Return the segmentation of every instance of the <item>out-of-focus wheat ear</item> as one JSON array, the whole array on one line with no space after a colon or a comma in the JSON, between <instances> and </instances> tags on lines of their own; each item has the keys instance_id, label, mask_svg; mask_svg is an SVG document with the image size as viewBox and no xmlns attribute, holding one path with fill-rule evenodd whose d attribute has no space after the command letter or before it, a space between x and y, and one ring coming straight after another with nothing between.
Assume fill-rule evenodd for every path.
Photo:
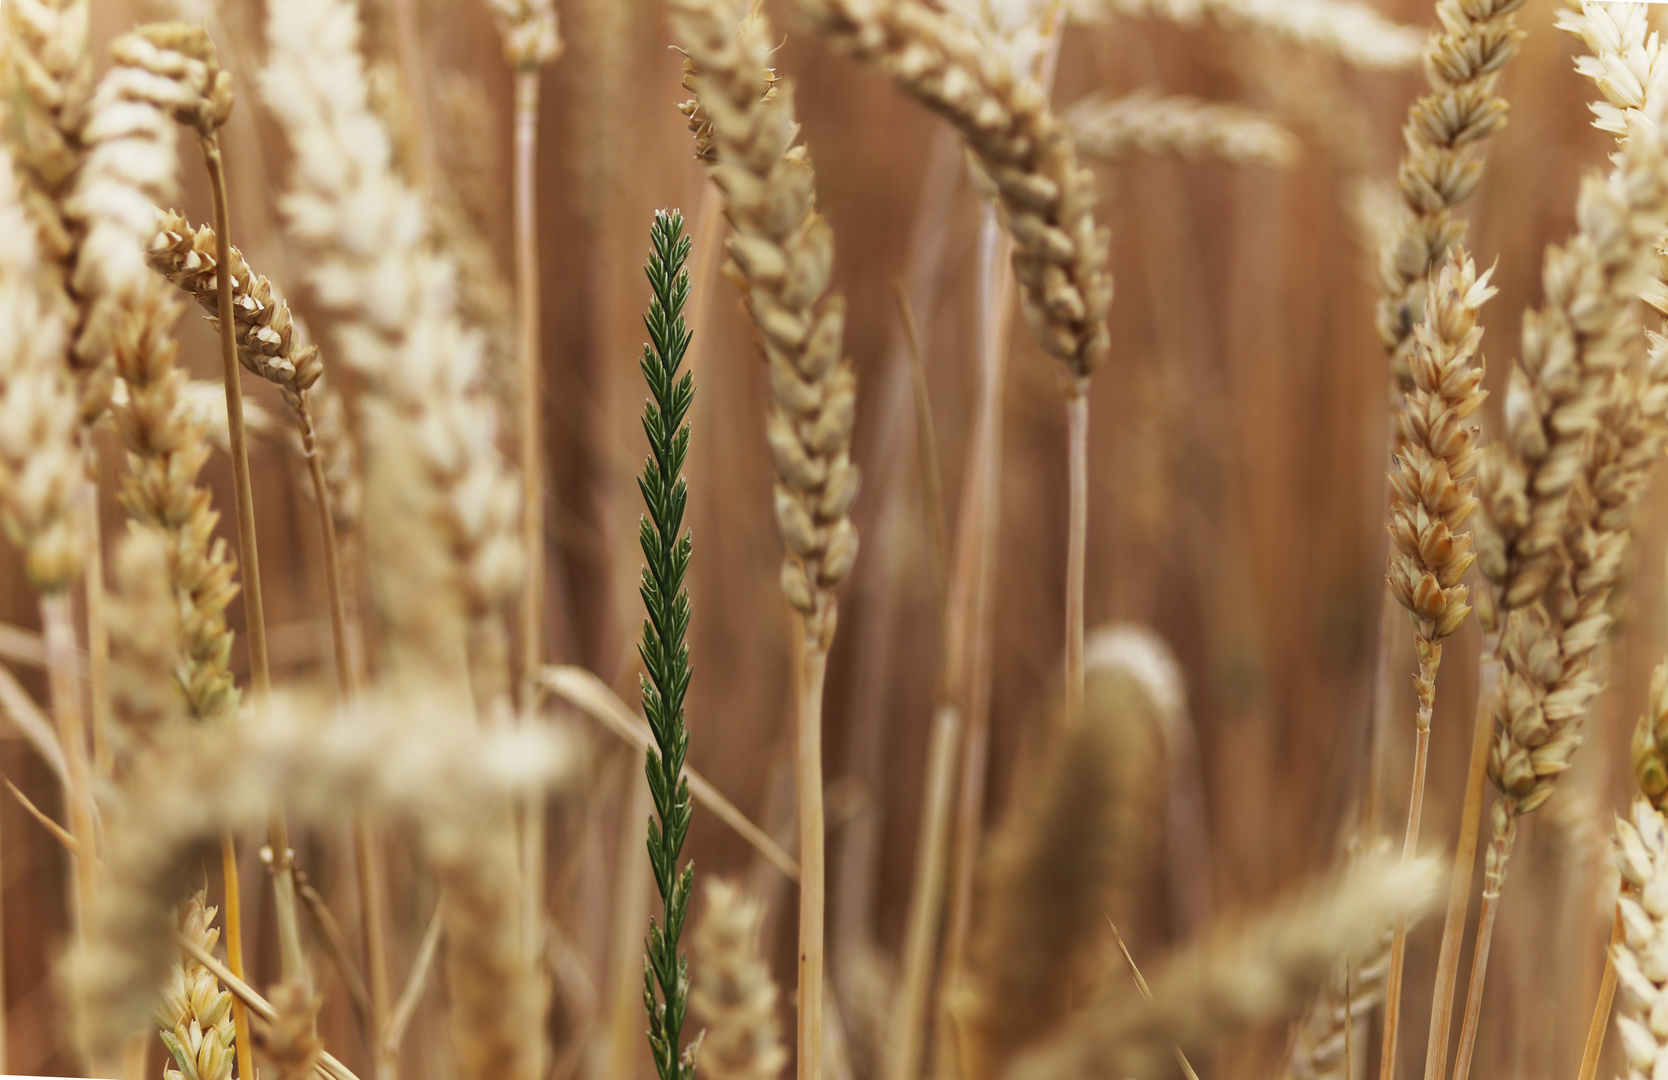
<instances>
[{"instance_id":1,"label":"out-of-focus wheat ear","mask_svg":"<svg viewBox=\"0 0 1668 1080\"><path fill-rule=\"evenodd\" d=\"M1399 70L1414 67L1420 61L1422 39L1419 30L1389 21L1369 4L1353 0L1282 0L1278 4L1259 0L1104 0L1105 8L1125 16L1169 18L1190 27L1206 16L1234 30L1253 32L1308 49L1332 54L1358 67L1369 70Z\"/></svg>"},{"instance_id":2,"label":"out-of-focus wheat ear","mask_svg":"<svg viewBox=\"0 0 1668 1080\"><path fill-rule=\"evenodd\" d=\"M160 729L187 716L187 702L175 673L182 653L183 631L181 613L169 571L169 543L167 533L155 525L133 521L115 547L109 615L113 668L113 755L119 775L133 754L144 748Z\"/></svg>"},{"instance_id":3,"label":"out-of-focus wheat ear","mask_svg":"<svg viewBox=\"0 0 1668 1080\"><path fill-rule=\"evenodd\" d=\"M337 321L338 355L361 379L354 419L366 465L366 496L376 501L364 516L369 591L386 631L387 667L420 672L453 671L456 686L469 685L482 709L497 709L509 692L503 614L522 582L524 562L519 533L519 484L495 443L497 424L491 400L481 391L481 341L458 317L455 267L428 242L428 220L421 195L396 174L388 130L371 110L356 11L346 0L293 0L267 10L268 64L261 77L263 95L296 155L282 206L290 232L309 255L307 281Z\"/></svg>"},{"instance_id":4,"label":"out-of-focus wheat ear","mask_svg":"<svg viewBox=\"0 0 1668 1080\"><path fill-rule=\"evenodd\" d=\"M1238 106L1219 104L1181 95L1163 96L1149 87L1116 98L1093 94L1075 104L1062 116L1081 154L1106 161L1122 161L1138 155L1175 154L1190 160L1210 159L1282 169L1291 166L1299 150L1296 137L1271 116Z\"/></svg>"},{"instance_id":5,"label":"out-of-focus wheat ear","mask_svg":"<svg viewBox=\"0 0 1668 1080\"><path fill-rule=\"evenodd\" d=\"M1081 723L1057 723L1051 745L1033 773L1021 779L1016 800L991 840L984 870L984 889L971 943L972 994L962 1009L966 1034L965 1069L975 1079L1000 1075L1010 1060L1063 1021L1073 1000L1083 997L1087 976L1106 956L1107 913L1115 907L1118 890L1142 878L1163 766L1163 716L1144 675L1122 666L1098 665L1089 674Z\"/></svg>"},{"instance_id":6,"label":"out-of-focus wheat ear","mask_svg":"<svg viewBox=\"0 0 1668 1080\"><path fill-rule=\"evenodd\" d=\"M705 887L705 908L691 938L694 954L691 1005L705 1024L699 1060L702 1071L718 1080L773 1080L781 1074L789 1055L782 1044L777 1009L778 990L760 950L759 936L763 910L731 882L710 878Z\"/></svg>"},{"instance_id":7,"label":"out-of-focus wheat ear","mask_svg":"<svg viewBox=\"0 0 1668 1080\"><path fill-rule=\"evenodd\" d=\"M1414 328L1424 321L1425 283L1454 246L1462 242L1466 225L1452 213L1478 187L1483 167L1478 146L1505 127L1509 104L1495 92L1501 71L1517 55L1524 33L1516 24L1515 14L1525 0L1436 0L1438 24L1425 48L1425 68L1430 90L1410 107L1403 133L1405 147L1397 178L1404 212L1379 255L1380 296L1376 321L1380 338L1391 359L1392 372L1407 390L1413 385L1409 365Z\"/></svg>"},{"instance_id":8,"label":"out-of-focus wheat ear","mask_svg":"<svg viewBox=\"0 0 1668 1080\"><path fill-rule=\"evenodd\" d=\"M1173 1071L1172 1044L1194 1059L1244 1026L1269 1021L1297 1009L1332 973L1342 958L1374 946L1401 912L1413 920L1431 906L1441 877L1437 864L1428 858L1403 867L1387 859L1370 859L1352 868L1336 883L1312 889L1244 925L1221 925L1168 962L1150 980L1153 999L1149 1004L1132 988L1077 1012L1060 1030L1017 1058L1003 1075L1010 1080L1040 1080L1047 1077L1101 1075L1162 1077Z\"/></svg>"}]
</instances>

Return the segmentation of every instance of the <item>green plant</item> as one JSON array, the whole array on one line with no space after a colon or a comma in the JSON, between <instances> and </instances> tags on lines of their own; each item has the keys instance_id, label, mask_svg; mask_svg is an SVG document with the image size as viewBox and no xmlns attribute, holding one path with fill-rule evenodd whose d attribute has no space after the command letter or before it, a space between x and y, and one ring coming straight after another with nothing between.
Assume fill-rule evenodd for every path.
<instances>
[{"instance_id":1,"label":"green plant","mask_svg":"<svg viewBox=\"0 0 1668 1080\"><path fill-rule=\"evenodd\" d=\"M656 744L647 753L646 772L656 814L648 824L648 851L657 889L663 901L663 926L650 921L644 970L644 998L649 1017L649 1037L660 1080L687 1080L693 1076L695 1047L680 1055L679 1043L687 1006L688 966L678 947L693 881L693 867L677 868L691 816L691 796L683 768L688 741L682 706L691 675L685 635L689 621L689 598L683 584L691 553L691 537L680 533L688 491L682 473L691 435L687 420L694 393L692 373L677 375L692 337L681 314L689 296L690 280L684 268L690 249L680 212L657 211L651 234L653 250L646 269L653 295L644 321L651 336L639 362L653 398L645 406L643 425L652 451L638 483L649 513L640 523L640 542L646 562L639 587L648 614L638 649L648 673L641 680L642 703Z\"/></svg>"}]
</instances>

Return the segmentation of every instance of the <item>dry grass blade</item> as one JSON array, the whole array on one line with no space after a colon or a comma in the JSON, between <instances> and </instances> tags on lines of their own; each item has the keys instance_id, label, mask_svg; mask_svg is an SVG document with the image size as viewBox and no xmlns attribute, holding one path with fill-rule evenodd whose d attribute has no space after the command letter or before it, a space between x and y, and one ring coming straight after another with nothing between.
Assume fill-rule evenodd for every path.
<instances>
[{"instance_id":1,"label":"dry grass blade","mask_svg":"<svg viewBox=\"0 0 1668 1080\"><path fill-rule=\"evenodd\" d=\"M585 669L569 666L545 668L540 679L544 686L601 723L640 752L645 752L652 743L652 735L646 723L598 677ZM799 863L758 826L749 819L700 774L686 765L685 770L693 797L733 829L791 881L799 881Z\"/></svg>"},{"instance_id":2,"label":"dry grass blade","mask_svg":"<svg viewBox=\"0 0 1668 1080\"><path fill-rule=\"evenodd\" d=\"M64 847L72 856L80 857L80 846L75 837L39 808L10 780L7 776L4 780L9 791L16 801Z\"/></svg>"},{"instance_id":3,"label":"dry grass blade","mask_svg":"<svg viewBox=\"0 0 1668 1080\"><path fill-rule=\"evenodd\" d=\"M0 666L0 707L46 763L60 783L67 783L67 769L62 748L58 745L51 721L7 668Z\"/></svg>"}]
</instances>

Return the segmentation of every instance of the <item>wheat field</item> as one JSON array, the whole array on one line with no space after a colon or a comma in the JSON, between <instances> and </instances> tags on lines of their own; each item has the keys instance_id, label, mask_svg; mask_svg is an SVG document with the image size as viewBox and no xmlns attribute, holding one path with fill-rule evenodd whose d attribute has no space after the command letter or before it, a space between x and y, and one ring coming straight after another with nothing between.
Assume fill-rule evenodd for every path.
<instances>
[{"instance_id":1,"label":"wheat field","mask_svg":"<svg viewBox=\"0 0 1668 1080\"><path fill-rule=\"evenodd\" d=\"M1668 497L1654 477L1668 439L1668 53L1668 6L1591 0L0 0L0 1073L209 1080L1084 1080L1668 1077Z\"/></svg>"}]
</instances>

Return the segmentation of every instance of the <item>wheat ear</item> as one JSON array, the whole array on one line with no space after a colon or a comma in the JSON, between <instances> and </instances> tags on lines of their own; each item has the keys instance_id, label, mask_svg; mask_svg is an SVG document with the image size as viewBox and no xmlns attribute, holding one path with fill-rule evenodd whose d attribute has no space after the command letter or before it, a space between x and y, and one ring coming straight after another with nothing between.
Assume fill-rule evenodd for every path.
<instances>
[{"instance_id":1,"label":"wheat ear","mask_svg":"<svg viewBox=\"0 0 1668 1080\"><path fill-rule=\"evenodd\" d=\"M174 1061L164 1072L165 1080L231 1080L234 1055L233 997L210 971L189 956L183 954L172 963L162 987L157 1017L162 1039ZM207 906L204 892L193 892L179 915L178 933L211 954L219 937L219 930L212 926L218 909Z\"/></svg>"},{"instance_id":2,"label":"wheat ear","mask_svg":"<svg viewBox=\"0 0 1668 1080\"><path fill-rule=\"evenodd\" d=\"M1428 858L1404 867L1385 859L1369 859L1352 868L1334 885L1315 888L1242 927L1220 927L1167 963L1151 980L1152 1002L1127 989L1080 1011L1054 1035L1015 1060L1005 1074L1011 1080L1088 1075L1147 1075L1161 1072L1176 1046L1192 1058L1234 1029L1284 1015L1327 979L1342 957L1367 949L1380 940L1400 912L1412 919L1431 905L1440 874L1436 863Z\"/></svg>"},{"instance_id":3,"label":"wheat ear","mask_svg":"<svg viewBox=\"0 0 1668 1080\"><path fill-rule=\"evenodd\" d=\"M1663 936L1665 914L1660 897L1668 881L1668 826L1659 810L1644 798L1635 800L1630 821L1617 818L1614 848L1615 858L1625 889L1618 901L1622 938L1610 947L1623 1004L1617 1023L1630 1079L1652 1077L1668 1059L1668 1040L1657 1033L1652 1013L1659 1014L1668 988L1659 964L1651 958Z\"/></svg>"},{"instance_id":4,"label":"wheat ear","mask_svg":"<svg viewBox=\"0 0 1668 1080\"><path fill-rule=\"evenodd\" d=\"M1397 179L1404 210L1379 254L1380 297L1377 316L1379 337L1392 359L1392 370L1405 387L1411 387L1409 364L1414 328L1422 322L1427 277L1441 266L1450 249L1463 241L1466 225L1453 216L1454 209L1474 191L1481 178L1482 164L1477 147L1505 127L1509 105L1494 91L1502 70L1518 52L1524 33L1516 24L1515 13L1524 0L1437 0L1436 11L1440 24L1425 47L1425 69L1430 91L1411 106L1403 133L1405 148Z\"/></svg>"},{"instance_id":5,"label":"wheat ear","mask_svg":"<svg viewBox=\"0 0 1668 1080\"><path fill-rule=\"evenodd\" d=\"M496 448L494 411L479 386L480 340L457 319L454 267L425 243L425 213L420 196L395 175L388 131L370 110L356 12L346 0L294 0L268 9L269 63L261 78L262 92L296 153L290 189L282 205L291 232L313 256L308 279L320 299L338 318L339 355L364 380L355 419L370 476L367 493L381 500L366 517L374 599L389 625L393 661L455 672L467 655L472 687L484 702L508 692L500 614L522 579L523 560L515 526L520 517L516 479Z\"/></svg>"},{"instance_id":6,"label":"wheat ear","mask_svg":"<svg viewBox=\"0 0 1668 1080\"><path fill-rule=\"evenodd\" d=\"M1135 17L1164 17L1190 26L1206 15L1234 30L1248 30L1310 49L1331 53L1363 69L1398 70L1414 66L1419 61L1421 40L1418 31L1390 22L1369 5L1351 0L1105 0L1105 6L1119 14Z\"/></svg>"},{"instance_id":7,"label":"wheat ear","mask_svg":"<svg viewBox=\"0 0 1668 1080\"><path fill-rule=\"evenodd\" d=\"M1120 97L1093 95L1074 104L1062 117L1081 154L1102 160L1123 161L1138 155L1174 154L1189 159L1216 159L1232 163L1284 168L1291 166L1299 150L1296 136L1270 116L1237 106L1220 104L1180 95L1161 95L1149 87Z\"/></svg>"},{"instance_id":8,"label":"wheat ear","mask_svg":"<svg viewBox=\"0 0 1668 1080\"><path fill-rule=\"evenodd\" d=\"M1064 1021L1092 966L1104 961L1104 927L1119 892L1144 876L1146 827L1157 807L1155 778L1163 774L1163 709L1144 674L1117 660L1097 665L1088 678L1082 722L1059 723L1044 761L1024 780L1013 806L993 836L984 866L984 891L970 946L971 994L956 1010L963 1033L962 1069L974 1079L1001 1075L1008 1062Z\"/></svg>"},{"instance_id":9,"label":"wheat ear","mask_svg":"<svg viewBox=\"0 0 1668 1080\"><path fill-rule=\"evenodd\" d=\"M760 950L759 936L763 912L758 904L747 899L737 886L721 880L709 880L705 888L705 910L696 925L692 941L695 959L690 1000L696 1014L706 1022L699 1059L703 1071L718 1080L776 1080L787 1062L776 1015L778 990Z\"/></svg>"},{"instance_id":10,"label":"wheat ear","mask_svg":"<svg viewBox=\"0 0 1668 1080\"><path fill-rule=\"evenodd\" d=\"M772 44L768 23L743 0L675 0L673 29L688 58L685 85L697 95L682 107L695 133L698 156L707 161L735 234L728 241L728 273L741 285L767 361L772 400L765 430L776 466L775 511L788 552L780 571L783 591L802 619L803 633L797 641L796 766L800 853L798 1076L820 1076L824 954L825 869L821 754L824 677L838 617L833 588L851 572L859 541L849 513L859 485L859 471L849 456L857 385L852 365L842 356L844 298L830 291L833 232L816 208L814 170L806 147L798 146L791 85L779 82L769 67Z\"/></svg>"},{"instance_id":11,"label":"wheat ear","mask_svg":"<svg viewBox=\"0 0 1668 1080\"><path fill-rule=\"evenodd\" d=\"M1507 384L1505 440L1488 452L1478 470L1484 526L1478 530L1479 566L1496 590L1500 610L1484 626L1497 632L1503 680L1488 771L1501 796L1494 806L1477 947L1454 1078L1464 1080L1469 1069L1494 917L1518 818L1546 801L1579 744L1590 701L1600 688L1591 661L1611 622L1605 606L1630 540L1629 523L1650 458L1625 456L1635 405L1626 363L1640 332L1636 299L1647 287L1657 242L1668 225L1668 183L1663 180L1668 148L1659 126L1668 103L1668 60L1655 34L1648 34L1644 7L1590 5L1564 12L1560 27L1582 36L1596 55L1577 69L1594 79L1612 109L1598 110L1600 123L1623 128L1610 180L1587 179L1577 208L1580 232L1567 248L1549 250L1543 273L1548 307L1525 316L1522 360ZM1639 74L1620 84L1607 76L1617 66Z\"/></svg>"},{"instance_id":12,"label":"wheat ear","mask_svg":"<svg viewBox=\"0 0 1668 1080\"><path fill-rule=\"evenodd\" d=\"M280 801L302 822L337 825L355 804L416 827L423 852L447 892L448 933L454 1025L461 1076L529 1078L543 1019L534 978L519 947L513 833L492 827L495 805L564 782L573 764L573 748L560 732L544 725L483 733L444 692L413 684L400 697L372 695L332 712L314 702L275 696L258 725L195 726L162 733L155 752L143 756L106 815L105 883L87 939L68 966L77 1004L78 1039L96 1054L119 1046L151 1012L152 994L170 953L172 906L204 857L214 854L222 832L265 826L269 805Z\"/></svg>"},{"instance_id":13,"label":"wheat ear","mask_svg":"<svg viewBox=\"0 0 1668 1080\"><path fill-rule=\"evenodd\" d=\"M1468 587L1461 582L1475 560L1466 523L1476 505L1474 471L1479 455L1479 430L1465 423L1483 402L1480 309L1495 291L1459 247L1426 287L1424 319L1416 329L1407 362L1412 386L1396 413L1396 470L1391 476L1390 534L1394 545L1388 568L1390 591L1413 618L1418 669L1413 777L1402 857L1405 864L1414 858L1420 830L1431 725L1443 639L1455 632L1470 612ZM1393 932L1386 986L1381 1078L1392 1077L1398 1039L1406 927L1399 921Z\"/></svg>"}]
</instances>

